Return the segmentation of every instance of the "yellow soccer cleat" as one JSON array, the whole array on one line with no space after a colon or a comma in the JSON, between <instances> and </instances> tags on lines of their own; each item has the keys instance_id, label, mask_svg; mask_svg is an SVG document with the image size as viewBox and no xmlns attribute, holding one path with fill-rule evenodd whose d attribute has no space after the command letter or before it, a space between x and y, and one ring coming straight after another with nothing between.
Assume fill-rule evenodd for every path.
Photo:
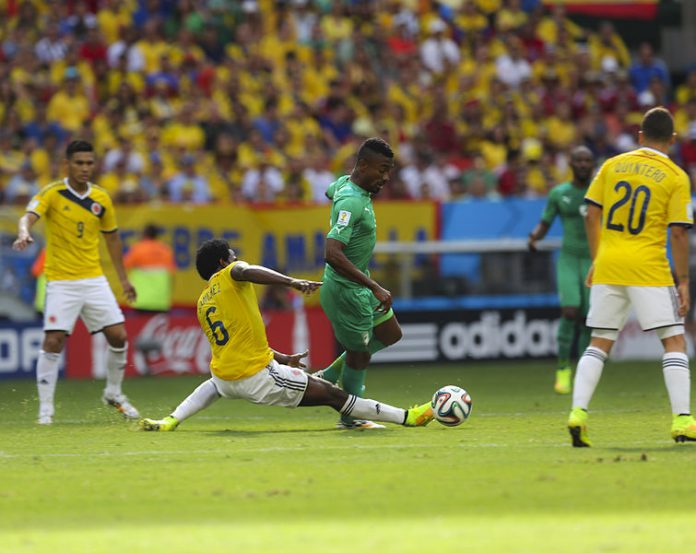
<instances>
[{"instance_id":1,"label":"yellow soccer cleat","mask_svg":"<svg viewBox=\"0 0 696 553\"><path fill-rule=\"evenodd\" d=\"M572 439L572 443L573 447L591 447L591 443L588 436L587 429L587 423L588 415L587 411L578 407L576 407L571 410L568 420L568 429Z\"/></svg>"},{"instance_id":2,"label":"yellow soccer cleat","mask_svg":"<svg viewBox=\"0 0 696 553\"><path fill-rule=\"evenodd\" d=\"M572 389L572 369L568 367L561 369L556 370L556 378L554 386L554 390L557 394L566 395L571 393Z\"/></svg>"},{"instance_id":3,"label":"yellow soccer cleat","mask_svg":"<svg viewBox=\"0 0 696 553\"><path fill-rule=\"evenodd\" d=\"M140 428L145 431L157 431L161 432L174 431L179 426L179 421L172 416L168 416L160 420L148 419L146 418L139 421Z\"/></svg>"},{"instance_id":4,"label":"yellow soccer cleat","mask_svg":"<svg viewBox=\"0 0 696 553\"><path fill-rule=\"evenodd\" d=\"M696 420L690 415L674 415L672 424L671 435L675 442L679 442L696 441Z\"/></svg>"},{"instance_id":5,"label":"yellow soccer cleat","mask_svg":"<svg viewBox=\"0 0 696 553\"><path fill-rule=\"evenodd\" d=\"M407 410L406 419L403 426L412 427L425 426L431 422L434 417L431 403L428 402L419 406L412 407Z\"/></svg>"}]
</instances>

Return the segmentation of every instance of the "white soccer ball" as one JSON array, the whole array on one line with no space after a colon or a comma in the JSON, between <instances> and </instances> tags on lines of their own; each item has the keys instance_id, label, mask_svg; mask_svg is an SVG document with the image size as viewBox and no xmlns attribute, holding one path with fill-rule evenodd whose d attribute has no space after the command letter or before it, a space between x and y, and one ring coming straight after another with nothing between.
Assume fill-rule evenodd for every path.
<instances>
[{"instance_id":1,"label":"white soccer ball","mask_svg":"<svg viewBox=\"0 0 696 553\"><path fill-rule=\"evenodd\" d=\"M431 403L435 419L443 425L452 427L457 426L464 422L470 416L472 408L472 401L471 397L466 390L456 386L448 385L437 390L433 396Z\"/></svg>"}]
</instances>

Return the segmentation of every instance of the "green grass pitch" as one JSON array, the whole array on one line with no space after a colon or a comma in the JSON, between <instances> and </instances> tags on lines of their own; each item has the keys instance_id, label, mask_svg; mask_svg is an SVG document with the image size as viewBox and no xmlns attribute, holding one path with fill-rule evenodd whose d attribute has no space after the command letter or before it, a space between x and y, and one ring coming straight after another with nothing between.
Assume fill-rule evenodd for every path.
<instances>
[{"instance_id":1,"label":"green grass pitch","mask_svg":"<svg viewBox=\"0 0 696 553\"><path fill-rule=\"evenodd\" d=\"M590 414L590 432L595 448L571 449L564 425L571 400L552 393L552 362L456 365L452 366L374 367L368 377L368 396L402 406L424 401L442 384L465 386L474 399L472 418L459 428L446 428L435 423L425 428L390 427L384 431L334 431L336 416L330 409L308 408L293 411L222 400L172 433L141 433L99 403L101 382L58 382L56 423L51 427L37 427L34 385L31 381L0 381L0 550L4 552L265 552L293 553L458 551L496 553L674 552L692 550L690 530L696 520L696 444L675 444L669 439L670 414L659 363L612 363L607 366ZM129 380L124 388L143 415L160 417L168 413L202 378L182 377Z\"/></svg>"}]
</instances>

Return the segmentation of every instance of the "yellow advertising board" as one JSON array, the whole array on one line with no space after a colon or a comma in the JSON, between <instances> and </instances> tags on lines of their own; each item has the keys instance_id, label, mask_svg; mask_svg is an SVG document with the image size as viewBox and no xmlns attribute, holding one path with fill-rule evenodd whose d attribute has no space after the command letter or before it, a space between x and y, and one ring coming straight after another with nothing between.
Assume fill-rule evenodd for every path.
<instances>
[{"instance_id":1,"label":"yellow advertising board","mask_svg":"<svg viewBox=\"0 0 696 553\"><path fill-rule=\"evenodd\" d=\"M195 269L195 252L200 242L214 237L226 239L241 259L274 268L300 278L320 279L324 267L323 252L325 236L328 231L330 209L329 205L298 207L291 206L255 208L251 206L213 205L200 206L149 205L145 206L117 206L117 213L120 232L126 248L139 239L144 226L149 223L158 224L164 231L162 239L173 247L177 268L172 299L176 305L189 305L195 303L203 284ZM378 241L393 240L409 241L435 239L437 230L437 204L430 202L375 202ZM377 276L384 260L377 257L375 267ZM106 266L108 257L105 251L101 254ZM109 267L107 271L112 282L112 272Z\"/></svg>"}]
</instances>

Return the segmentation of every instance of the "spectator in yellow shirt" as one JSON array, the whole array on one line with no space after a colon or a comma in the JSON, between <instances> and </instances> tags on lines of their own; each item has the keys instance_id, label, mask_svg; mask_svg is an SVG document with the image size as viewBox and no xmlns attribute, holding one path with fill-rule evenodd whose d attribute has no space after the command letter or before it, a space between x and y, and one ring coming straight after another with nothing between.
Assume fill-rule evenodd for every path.
<instances>
[{"instance_id":1,"label":"spectator in yellow shirt","mask_svg":"<svg viewBox=\"0 0 696 553\"><path fill-rule=\"evenodd\" d=\"M76 67L68 67L65 72L65 78L63 86L51 99L48 105L47 118L49 122L57 122L64 128L70 131L76 131L81 127L84 121L88 120L90 113L90 107L87 99L80 89L81 82Z\"/></svg>"}]
</instances>

